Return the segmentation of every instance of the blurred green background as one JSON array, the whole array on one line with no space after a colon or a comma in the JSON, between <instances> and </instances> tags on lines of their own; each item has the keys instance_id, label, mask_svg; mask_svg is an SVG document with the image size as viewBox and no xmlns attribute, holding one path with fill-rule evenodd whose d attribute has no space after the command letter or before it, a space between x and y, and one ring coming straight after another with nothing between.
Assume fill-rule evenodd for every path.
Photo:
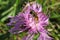
<instances>
[{"instance_id":1,"label":"blurred green background","mask_svg":"<svg viewBox=\"0 0 60 40\"><path fill-rule=\"evenodd\" d=\"M19 34L15 35L8 32L11 27L9 27L6 25L9 21L8 17L10 16L14 16L18 14L18 13L22 11L23 7L27 4L26 3L35 1L42 5L43 9L43 12L47 14L49 17L49 25L45 28L49 31L49 35L53 38L55 39L53 40L60 40L60 0L0 0L0 40L21 40L21 37L24 36L25 33L21 33L18 35ZM37 36L37 34L34 38L34 40L36 40Z\"/></svg>"}]
</instances>

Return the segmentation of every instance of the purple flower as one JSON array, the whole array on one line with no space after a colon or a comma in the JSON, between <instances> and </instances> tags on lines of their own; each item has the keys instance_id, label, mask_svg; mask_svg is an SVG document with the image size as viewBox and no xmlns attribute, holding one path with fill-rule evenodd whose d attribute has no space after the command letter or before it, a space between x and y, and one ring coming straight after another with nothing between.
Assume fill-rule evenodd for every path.
<instances>
[{"instance_id":1,"label":"purple flower","mask_svg":"<svg viewBox=\"0 0 60 40\"><path fill-rule=\"evenodd\" d=\"M41 32L40 34L40 38L39 36L38 40L51 40L53 39L46 34L47 33Z\"/></svg>"},{"instance_id":2,"label":"purple flower","mask_svg":"<svg viewBox=\"0 0 60 40\"><path fill-rule=\"evenodd\" d=\"M39 4L35 2L34 2L31 7L31 9L35 11L36 12L42 12L42 6Z\"/></svg>"},{"instance_id":3,"label":"purple flower","mask_svg":"<svg viewBox=\"0 0 60 40\"><path fill-rule=\"evenodd\" d=\"M48 33L45 29L44 27L48 25L48 21L49 19L42 11L42 6L35 2L31 3L32 4L29 3L27 4L21 13L20 13L11 19L10 23L7 24L10 25L14 26L14 27L10 29L12 30L8 30L12 33L15 34L23 32L27 30L27 34L29 34L22 39L23 40L33 40L34 35L38 33L40 33L40 35L37 40L52 40L52 38L48 36L48 34L46 33ZM35 13L33 13L37 16L33 16L31 13L32 9Z\"/></svg>"}]
</instances>

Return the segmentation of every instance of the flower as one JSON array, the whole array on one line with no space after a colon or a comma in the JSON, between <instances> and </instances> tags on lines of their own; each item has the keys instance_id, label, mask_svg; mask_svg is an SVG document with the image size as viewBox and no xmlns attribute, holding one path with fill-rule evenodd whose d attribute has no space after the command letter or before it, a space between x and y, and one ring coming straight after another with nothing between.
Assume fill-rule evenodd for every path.
<instances>
[{"instance_id":1,"label":"flower","mask_svg":"<svg viewBox=\"0 0 60 40\"><path fill-rule=\"evenodd\" d=\"M41 32L40 34L40 38L39 36L38 40L51 40L53 39L46 34L47 33Z\"/></svg>"},{"instance_id":2,"label":"flower","mask_svg":"<svg viewBox=\"0 0 60 40\"><path fill-rule=\"evenodd\" d=\"M48 34L46 33L48 33L45 29L44 27L48 25L48 20L49 20L48 16L45 15L42 11L42 6L35 2L31 3L32 4L28 3L24 8L23 11L16 16L11 19L10 23L7 24L9 25L13 25L14 27L9 31L14 34L15 34L23 32L27 30L28 35L23 38L22 40L33 40L33 38L36 33L40 33L40 35L37 40L52 40L52 38L48 36ZM32 14L31 11L35 12ZM34 17L34 15L35 15L35 16Z\"/></svg>"}]
</instances>

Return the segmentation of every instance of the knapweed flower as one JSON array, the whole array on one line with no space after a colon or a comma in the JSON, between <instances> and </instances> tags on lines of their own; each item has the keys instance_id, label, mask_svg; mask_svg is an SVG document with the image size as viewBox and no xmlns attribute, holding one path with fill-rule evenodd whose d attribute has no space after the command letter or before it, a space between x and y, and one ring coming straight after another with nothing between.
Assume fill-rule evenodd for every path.
<instances>
[{"instance_id":1,"label":"knapweed flower","mask_svg":"<svg viewBox=\"0 0 60 40\"><path fill-rule=\"evenodd\" d=\"M39 40L52 40L52 38L48 36L48 34L46 33L48 33L45 29L44 27L48 25L48 20L49 20L48 16L45 15L42 11L42 6L39 4L35 2L31 2L33 3L29 3L24 7L23 11L11 19L10 23L8 23L8 25L13 26L15 27L11 28L12 29L8 31L14 34L17 34L23 32L27 30L27 34L29 34L22 39L23 40L33 40L34 35L37 33L39 33L40 34L38 38L36 39Z\"/></svg>"}]
</instances>

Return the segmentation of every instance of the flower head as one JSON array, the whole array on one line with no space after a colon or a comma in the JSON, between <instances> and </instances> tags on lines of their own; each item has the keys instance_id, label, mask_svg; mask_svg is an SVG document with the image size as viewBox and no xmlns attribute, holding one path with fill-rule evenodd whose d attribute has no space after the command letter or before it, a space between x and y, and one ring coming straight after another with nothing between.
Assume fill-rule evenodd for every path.
<instances>
[{"instance_id":1,"label":"flower head","mask_svg":"<svg viewBox=\"0 0 60 40\"><path fill-rule=\"evenodd\" d=\"M36 40L51 40L51 36L50 38L47 34L48 33L45 29L45 28L43 27L48 25L48 19L49 19L42 11L42 6L35 2L34 2L30 4L30 3L27 4L21 13L20 12L17 16L13 17L10 23L7 24L15 26L9 31L14 34L24 32L26 29L28 33L29 34L22 39L24 40L33 40L34 34L39 33L40 33L40 35L38 39ZM30 12L33 11L35 13ZM34 17L34 15L35 15L35 16Z\"/></svg>"}]
</instances>

